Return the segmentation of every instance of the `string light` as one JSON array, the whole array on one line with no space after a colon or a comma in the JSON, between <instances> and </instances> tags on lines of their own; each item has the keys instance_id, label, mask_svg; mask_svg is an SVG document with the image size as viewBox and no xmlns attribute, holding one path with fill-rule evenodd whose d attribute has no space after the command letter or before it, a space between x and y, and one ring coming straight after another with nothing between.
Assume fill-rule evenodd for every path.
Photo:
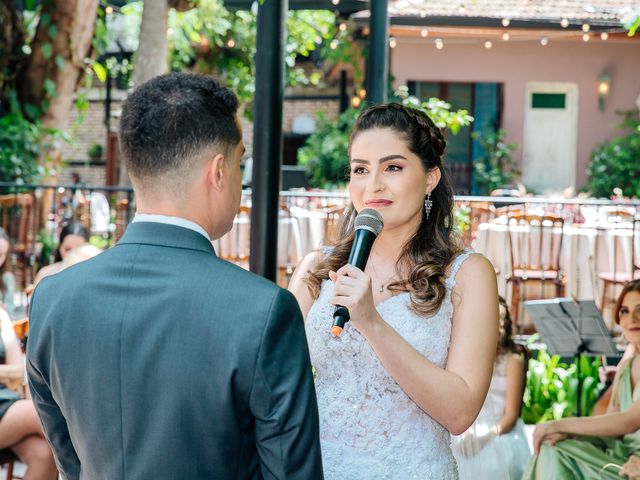
<instances>
[{"instance_id":1,"label":"string light","mask_svg":"<svg viewBox=\"0 0 640 480\"><path fill-rule=\"evenodd\" d=\"M338 46L338 41L335 39L333 39L330 43L330 49L335 50Z\"/></svg>"},{"instance_id":2,"label":"string light","mask_svg":"<svg viewBox=\"0 0 640 480\"><path fill-rule=\"evenodd\" d=\"M600 36L600 38L604 41L606 41L607 40L609 36L607 32L602 32Z\"/></svg>"},{"instance_id":3,"label":"string light","mask_svg":"<svg viewBox=\"0 0 640 480\"><path fill-rule=\"evenodd\" d=\"M106 14L110 14L113 13L113 7L109 5L105 9Z\"/></svg>"},{"instance_id":4,"label":"string light","mask_svg":"<svg viewBox=\"0 0 640 480\"><path fill-rule=\"evenodd\" d=\"M548 39L547 37L543 37L540 41L541 45L544 46L548 45L549 40Z\"/></svg>"},{"instance_id":5,"label":"string light","mask_svg":"<svg viewBox=\"0 0 640 480\"><path fill-rule=\"evenodd\" d=\"M169 36L173 35L173 30L171 27L167 29L167 35Z\"/></svg>"},{"instance_id":6,"label":"string light","mask_svg":"<svg viewBox=\"0 0 640 480\"><path fill-rule=\"evenodd\" d=\"M344 23L340 23L339 28L339 30L343 32L347 29L347 25Z\"/></svg>"},{"instance_id":7,"label":"string light","mask_svg":"<svg viewBox=\"0 0 640 480\"><path fill-rule=\"evenodd\" d=\"M569 22L567 18L562 18L560 24L562 28L567 28L569 24Z\"/></svg>"},{"instance_id":8,"label":"string light","mask_svg":"<svg viewBox=\"0 0 640 480\"><path fill-rule=\"evenodd\" d=\"M428 30L426 28L421 30L421 36L424 38L428 36Z\"/></svg>"},{"instance_id":9,"label":"string light","mask_svg":"<svg viewBox=\"0 0 640 480\"><path fill-rule=\"evenodd\" d=\"M588 33L584 33L582 37L582 38L584 42L588 42L590 39L590 37Z\"/></svg>"},{"instance_id":10,"label":"string light","mask_svg":"<svg viewBox=\"0 0 640 480\"><path fill-rule=\"evenodd\" d=\"M358 93L358 94L361 99L364 99L366 95L366 89L362 88L361 88Z\"/></svg>"},{"instance_id":11,"label":"string light","mask_svg":"<svg viewBox=\"0 0 640 480\"><path fill-rule=\"evenodd\" d=\"M420 17L423 18L425 18L427 15L427 11L424 9L422 9L420 13Z\"/></svg>"},{"instance_id":12,"label":"string light","mask_svg":"<svg viewBox=\"0 0 640 480\"><path fill-rule=\"evenodd\" d=\"M590 25L586 23L582 25L582 31L586 33L590 31Z\"/></svg>"},{"instance_id":13,"label":"string light","mask_svg":"<svg viewBox=\"0 0 640 480\"><path fill-rule=\"evenodd\" d=\"M502 26L506 28L507 27L510 25L510 19L506 18L503 18L502 21Z\"/></svg>"},{"instance_id":14,"label":"string light","mask_svg":"<svg viewBox=\"0 0 640 480\"><path fill-rule=\"evenodd\" d=\"M351 100L351 104L353 108L357 108L361 103L361 98L357 96L353 96Z\"/></svg>"},{"instance_id":15,"label":"string light","mask_svg":"<svg viewBox=\"0 0 640 480\"><path fill-rule=\"evenodd\" d=\"M437 49L441 50L443 47L444 46L443 43L442 39L439 38L435 40L435 44Z\"/></svg>"},{"instance_id":16,"label":"string light","mask_svg":"<svg viewBox=\"0 0 640 480\"><path fill-rule=\"evenodd\" d=\"M509 33L505 32L506 33L503 33L502 37L503 41L508 41L510 37Z\"/></svg>"},{"instance_id":17,"label":"string light","mask_svg":"<svg viewBox=\"0 0 640 480\"><path fill-rule=\"evenodd\" d=\"M484 43L484 45L486 49L490 49L492 46L492 42L488 40Z\"/></svg>"},{"instance_id":18,"label":"string light","mask_svg":"<svg viewBox=\"0 0 640 480\"><path fill-rule=\"evenodd\" d=\"M233 39L229 39L227 43L227 46L230 48L234 48L235 46L235 41Z\"/></svg>"},{"instance_id":19,"label":"string light","mask_svg":"<svg viewBox=\"0 0 640 480\"><path fill-rule=\"evenodd\" d=\"M397 46L397 43L394 37L391 37L389 40L389 47L393 49L394 48Z\"/></svg>"},{"instance_id":20,"label":"string light","mask_svg":"<svg viewBox=\"0 0 640 480\"><path fill-rule=\"evenodd\" d=\"M332 0L332 4L337 6L340 2L340 0Z\"/></svg>"}]
</instances>

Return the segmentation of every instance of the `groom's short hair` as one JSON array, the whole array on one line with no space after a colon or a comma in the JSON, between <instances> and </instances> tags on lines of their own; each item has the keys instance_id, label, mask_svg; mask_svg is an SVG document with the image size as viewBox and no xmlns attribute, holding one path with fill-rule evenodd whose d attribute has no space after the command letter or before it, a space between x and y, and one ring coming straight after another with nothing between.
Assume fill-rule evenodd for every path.
<instances>
[{"instance_id":1,"label":"groom's short hair","mask_svg":"<svg viewBox=\"0 0 640 480\"><path fill-rule=\"evenodd\" d=\"M135 183L147 186L170 182L176 188L188 178L204 152L215 147L221 153L227 153L241 141L241 135L236 116L238 101L236 95L230 90L220 86L216 80L209 76L187 73L171 73L156 77L138 87L124 103L120 125L120 147L127 169Z\"/></svg>"}]
</instances>

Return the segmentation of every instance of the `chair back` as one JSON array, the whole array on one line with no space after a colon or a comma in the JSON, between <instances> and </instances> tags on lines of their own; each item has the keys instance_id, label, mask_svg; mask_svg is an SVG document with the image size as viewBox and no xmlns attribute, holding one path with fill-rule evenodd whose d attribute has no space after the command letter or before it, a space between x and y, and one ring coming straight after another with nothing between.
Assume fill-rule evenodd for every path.
<instances>
[{"instance_id":1,"label":"chair back","mask_svg":"<svg viewBox=\"0 0 640 480\"><path fill-rule=\"evenodd\" d=\"M530 215L517 213L508 215L508 234L510 250L511 271L534 271L556 273L558 279L560 274L560 257L563 239L563 232L564 222L561 217L553 215Z\"/></svg>"},{"instance_id":2,"label":"chair back","mask_svg":"<svg viewBox=\"0 0 640 480\"><path fill-rule=\"evenodd\" d=\"M632 210L620 208L605 212L605 227L599 226L599 231L606 234L598 235L595 247L597 256L602 254L600 249L604 247L608 268L607 272L611 275L613 281L624 282L638 270L640 270L640 216ZM625 245L629 245L628 249Z\"/></svg>"},{"instance_id":3,"label":"chair back","mask_svg":"<svg viewBox=\"0 0 640 480\"><path fill-rule=\"evenodd\" d=\"M325 213L326 217L325 221L324 238L323 244L328 245L334 241L339 233L338 231L340 222L346 211L346 205L342 204L343 205L330 205L325 208Z\"/></svg>"},{"instance_id":4,"label":"chair back","mask_svg":"<svg viewBox=\"0 0 640 480\"><path fill-rule=\"evenodd\" d=\"M36 233L38 228L35 210L36 202L32 193L19 193L15 194L0 195L1 226L7 233L10 239L11 251L16 263L14 271L17 275L17 283L23 287L31 282L33 278L33 266L34 262Z\"/></svg>"},{"instance_id":5,"label":"chair back","mask_svg":"<svg viewBox=\"0 0 640 480\"><path fill-rule=\"evenodd\" d=\"M464 232L463 239L465 245L471 248L475 247L475 242L479 225L493 221L496 217L496 210L494 204L487 202L472 202L468 204L469 212L469 228Z\"/></svg>"}]
</instances>

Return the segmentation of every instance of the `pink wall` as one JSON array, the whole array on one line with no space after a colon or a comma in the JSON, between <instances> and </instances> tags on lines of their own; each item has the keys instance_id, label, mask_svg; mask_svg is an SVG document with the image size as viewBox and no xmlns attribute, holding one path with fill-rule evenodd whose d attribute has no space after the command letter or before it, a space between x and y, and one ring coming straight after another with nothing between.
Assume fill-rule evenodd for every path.
<instances>
[{"instance_id":1,"label":"pink wall","mask_svg":"<svg viewBox=\"0 0 640 480\"><path fill-rule=\"evenodd\" d=\"M508 131L508 141L522 145L523 139L525 97L525 84L531 81L554 82L573 82L579 85L577 167L576 178L578 187L585 185L587 180L586 169L593 148L605 140L618 134L619 130L612 128L621 118L615 114L615 110L629 110L636 107L635 102L640 92L640 41L593 40L589 42L552 40L544 47L537 41L494 41L491 49L484 48L484 42L457 44L452 40L444 39L444 49L436 50L433 38L421 39L399 37L397 41L397 47L391 51L391 71L396 80L396 86L406 84L408 80L459 82L498 82L504 84L503 127ZM611 88L604 112L599 112L596 88L599 75L603 70L609 72L611 79ZM521 150L514 156L521 161Z\"/></svg>"}]
</instances>

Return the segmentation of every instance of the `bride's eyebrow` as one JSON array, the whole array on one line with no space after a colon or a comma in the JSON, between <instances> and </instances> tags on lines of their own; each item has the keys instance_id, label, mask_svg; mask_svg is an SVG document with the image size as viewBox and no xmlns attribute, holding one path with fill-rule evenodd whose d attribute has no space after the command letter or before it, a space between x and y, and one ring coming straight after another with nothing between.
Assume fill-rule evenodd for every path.
<instances>
[{"instance_id":1,"label":"bride's eyebrow","mask_svg":"<svg viewBox=\"0 0 640 480\"><path fill-rule=\"evenodd\" d=\"M381 164L395 159L402 159L407 160L405 159L407 158L402 155L398 154L392 154L383 157L379 159L379 163ZM371 163L367 160L363 159L352 158L350 162L353 163L360 163L369 165Z\"/></svg>"}]
</instances>

